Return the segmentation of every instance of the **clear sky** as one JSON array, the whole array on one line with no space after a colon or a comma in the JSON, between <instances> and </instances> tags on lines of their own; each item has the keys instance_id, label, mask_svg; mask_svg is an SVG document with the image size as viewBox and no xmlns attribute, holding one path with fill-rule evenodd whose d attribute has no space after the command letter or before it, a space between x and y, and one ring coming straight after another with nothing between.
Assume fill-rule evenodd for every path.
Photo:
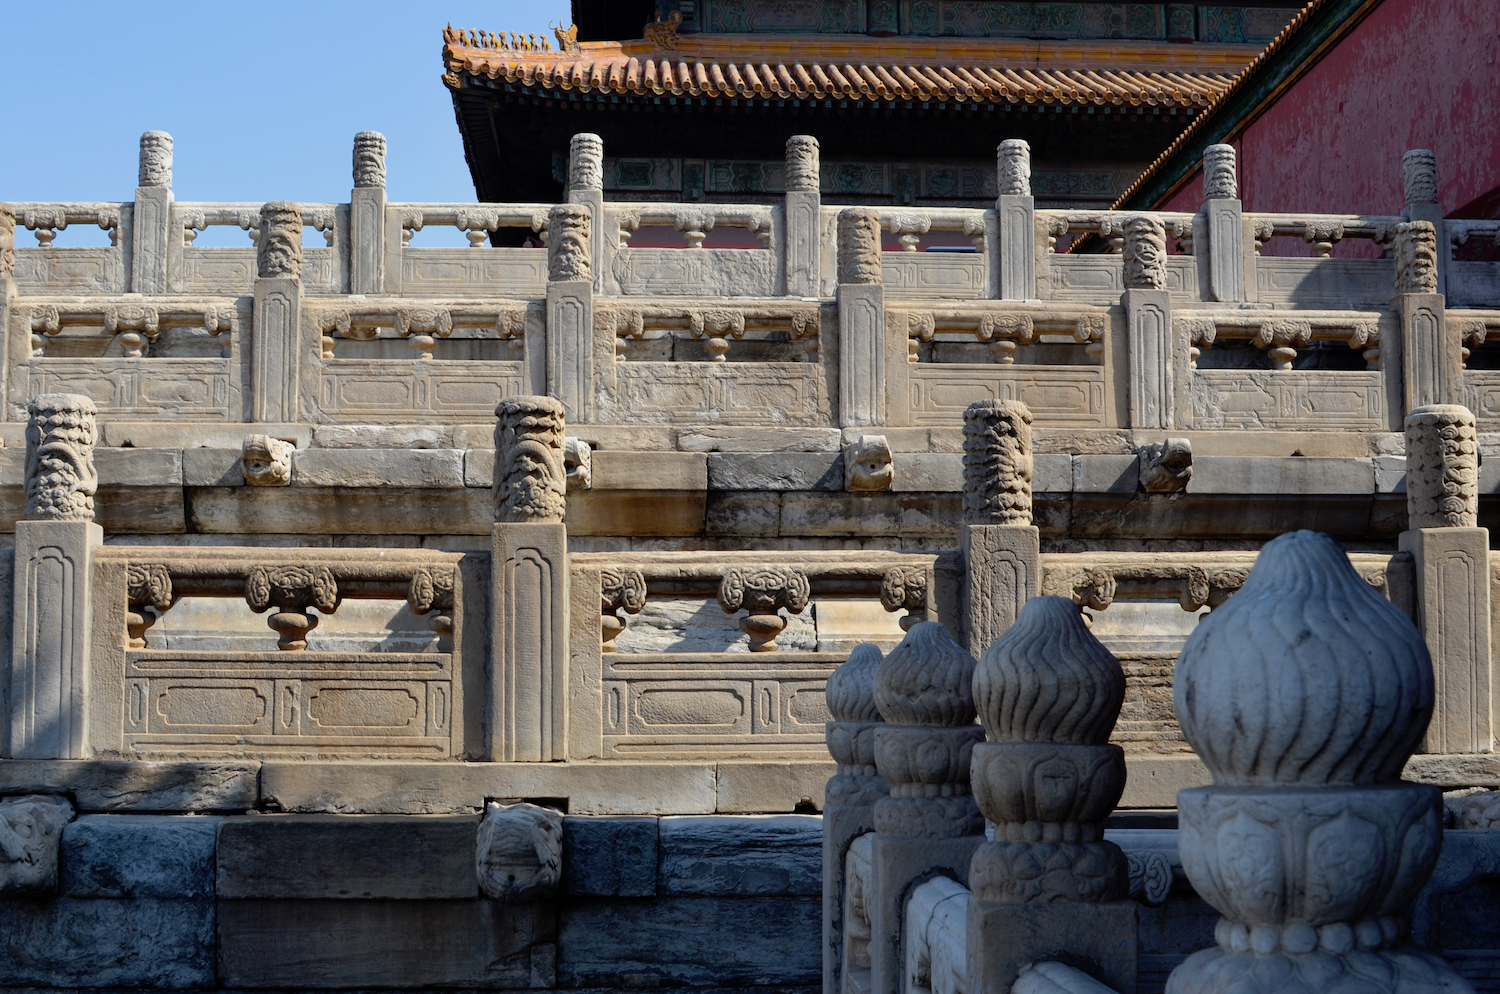
<instances>
[{"instance_id":1,"label":"clear sky","mask_svg":"<svg viewBox=\"0 0 1500 994\"><path fill-rule=\"evenodd\" d=\"M129 200L136 184L138 137L145 130L165 130L174 136L174 195L179 201L265 201L344 202L350 197L352 136L359 130L380 130L388 140L387 179L390 199L401 201L471 201L475 198L447 90L440 81L443 26L547 33L551 24L571 24L569 0L445 0L333 2L329 0L0 0L0 33L8 53L0 63L0 93L4 93L6 140L0 144L0 201Z\"/></svg>"}]
</instances>

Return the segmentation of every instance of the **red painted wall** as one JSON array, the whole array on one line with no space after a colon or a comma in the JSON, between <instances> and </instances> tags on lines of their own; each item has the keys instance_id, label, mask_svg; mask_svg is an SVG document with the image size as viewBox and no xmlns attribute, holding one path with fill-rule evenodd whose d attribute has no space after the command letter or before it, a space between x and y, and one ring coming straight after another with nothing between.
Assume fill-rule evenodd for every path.
<instances>
[{"instance_id":1,"label":"red painted wall","mask_svg":"<svg viewBox=\"0 0 1500 994\"><path fill-rule=\"evenodd\" d=\"M1437 157L1440 199L1448 216L1493 216L1500 197L1474 204L1500 187L1500 0L1386 0L1236 138L1242 199L1247 210L1395 214L1403 208L1400 159L1408 148L1434 149ZM1169 201L1168 209L1196 211L1201 204L1201 173ZM1310 248L1276 238L1266 254L1310 254ZM1335 256L1365 255L1372 245L1350 241L1334 249Z\"/></svg>"}]
</instances>

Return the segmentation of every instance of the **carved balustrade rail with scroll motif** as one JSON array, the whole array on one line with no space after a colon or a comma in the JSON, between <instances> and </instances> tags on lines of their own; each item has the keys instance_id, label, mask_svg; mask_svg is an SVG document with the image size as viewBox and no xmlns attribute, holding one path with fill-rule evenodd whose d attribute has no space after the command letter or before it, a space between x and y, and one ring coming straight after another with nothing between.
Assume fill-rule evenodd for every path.
<instances>
[{"instance_id":1,"label":"carved balustrade rail with scroll motif","mask_svg":"<svg viewBox=\"0 0 1500 994\"><path fill-rule=\"evenodd\" d=\"M97 554L93 595L89 743L94 756L129 758L301 757L447 759L477 753L483 693L486 626L482 615L484 571L468 575L459 554L402 550L325 550L241 548L175 549L110 545ZM310 632L351 598L401 603L426 618L437 639L433 651L354 652L308 649ZM151 628L183 598L241 598L249 611L265 614L279 648L250 651L163 647Z\"/></svg>"},{"instance_id":2,"label":"carved balustrade rail with scroll motif","mask_svg":"<svg viewBox=\"0 0 1500 994\"><path fill-rule=\"evenodd\" d=\"M937 555L869 552L739 552L731 553L589 553L572 555L570 758L660 758L706 754L724 758L819 758L824 724L829 719L822 692L829 673L847 658L847 651L790 651L775 641L789 623L781 612L795 614L822 600L878 600L888 613L902 612L901 627L957 612L957 564ZM653 597L705 601L704 610L733 615L748 638L747 652L617 651L616 640Z\"/></svg>"}]
</instances>

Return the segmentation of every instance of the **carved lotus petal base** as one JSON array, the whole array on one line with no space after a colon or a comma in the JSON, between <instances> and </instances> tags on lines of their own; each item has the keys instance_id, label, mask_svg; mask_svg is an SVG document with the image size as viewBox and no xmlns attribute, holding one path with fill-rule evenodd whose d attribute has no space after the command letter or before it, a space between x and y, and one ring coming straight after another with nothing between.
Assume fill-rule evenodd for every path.
<instances>
[{"instance_id":1,"label":"carved lotus petal base","mask_svg":"<svg viewBox=\"0 0 1500 994\"><path fill-rule=\"evenodd\" d=\"M832 721L825 724L827 749L841 768L839 773L851 773L845 767L869 767L870 774L875 772L875 754L874 731L883 723L875 722Z\"/></svg>"},{"instance_id":2,"label":"carved lotus petal base","mask_svg":"<svg viewBox=\"0 0 1500 994\"><path fill-rule=\"evenodd\" d=\"M953 727L913 726L882 724L874 730L874 750L876 764L880 772L893 786L893 793L933 796L959 792L967 795L972 752L975 746L983 742L985 730L977 724Z\"/></svg>"},{"instance_id":3,"label":"carved lotus petal base","mask_svg":"<svg viewBox=\"0 0 1500 994\"><path fill-rule=\"evenodd\" d=\"M1115 745L1071 745L1051 743L983 743L973 748L971 779L977 802L988 818L997 823L1043 823L1076 824L1101 822L1112 811L1122 796L1126 780L1124 751Z\"/></svg>"},{"instance_id":4,"label":"carved lotus petal base","mask_svg":"<svg viewBox=\"0 0 1500 994\"><path fill-rule=\"evenodd\" d=\"M1001 903L1020 903L1058 901L1093 902L1121 900L1129 897L1130 885L1126 855L1115 844L1101 840L1086 842L986 842L975 852L970 871L970 883L973 895L980 900Z\"/></svg>"},{"instance_id":5,"label":"carved lotus petal base","mask_svg":"<svg viewBox=\"0 0 1500 994\"><path fill-rule=\"evenodd\" d=\"M278 649L285 651L304 651L307 645L306 634L319 625L319 618L308 614L292 612L277 612L268 617L268 624L278 635Z\"/></svg>"},{"instance_id":6,"label":"carved lotus petal base","mask_svg":"<svg viewBox=\"0 0 1500 994\"><path fill-rule=\"evenodd\" d=\"M1252 939L1262 930L1261 946L1311 950L1311 945L1294 937L1305 930L1359 931L1361 924L1397 914L1415 897L1436 864L1442 832L1442 795L1437 787L1406 783L1376 787L1265 788L1207 787L1179 792L1179 847L1183 868L1197 892L1233 924L1247 928ZM1259 927L1270 926L1294 936L1289 946ZM1372 943L1380 929L1365 928Z\"/></svg>"},{"instance_id":7,"label":"carved lotus petal base","mask_svg":"<svg viewBox=\"0 0 1500 994\"><path fill-rule=\"evenodd\" d=\"M916 838L953 838L970 835L981 835L985 830L984 820L972 797L965 793L961 795L934 797L886 797L875 804L874 823L876 832L882 835Z\"/></svg>"},{"instance_id":8,"label":"carved lotus petal base","mask_svg":"<svg viewBox=\"0 0 1500 994\"><path fill-rule=\"evenodd\" d=\"M825 787L825 808L842 806L867 808L872 807L880 800L889 796L890 785L882 778L877 775L838 775L829 779Z\"/></svg>"},{"instance_id":9,"label":"carved lotus petal base","mask_svg":"<svg viewBox=\"0 0 1500 994\"><path fill-rule=\"evenodd\" d=\"M1193 954L1173 971L1166 984L1165 994L1321 994L1331 991L1358 992L1362 994L1468 994L1474 989L1438 956L1411 949L1394 952L1353 951L1342 955L1319 950L1304 954L1246 952L1235 954L1216 947Z\"/></svg>"}]
</instances>

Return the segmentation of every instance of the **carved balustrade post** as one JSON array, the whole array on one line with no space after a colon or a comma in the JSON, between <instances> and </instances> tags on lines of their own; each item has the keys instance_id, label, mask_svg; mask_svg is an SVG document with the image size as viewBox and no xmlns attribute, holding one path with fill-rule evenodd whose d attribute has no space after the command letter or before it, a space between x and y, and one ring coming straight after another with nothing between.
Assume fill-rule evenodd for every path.
<instances>
[{"instance_id":1,"label":"carved balustrade post","mask_svg":"<svg viewBox=\"0 0 1500 994\"><path fill-rule=\"evenodd\" d=\"M1445 321L1445 299L1440 290L1440 248L1436 234L1444 223L1440 219L1437 227L1426 221L1396 223L1392 232L1396 279L1396 300L1401 319L1400 353L1403 382L1403 399L1407 412L1423 406L1457 404L1463 401L1463 354L1462 329L1458 323Z\"/></svg>"},{"instance_id":2,"label":"carved balustrade post","mask_svg":"<svg viewBox=\"0 0 1500 994\"><path fill-rule=\"evenodd\" d=\"M976 802L994 828L994 840L980 845L971 862L968 925L972 994L1007 994L1026 963L1063 956L1122 994L1134 992L1136 983L1136 910L1132 901L1125 853L1103 838L1104 820L1120 800L1126 781L1124 750L1108 743L1125 694L1125 676L1119 661L1091 634L1072 599L1039 596L1027 602L1013 626L984 652L975 671L973 695L988 741L974 746L971 776Z\"/></svg>"},{"instance_id":3,"label":"carved balustrade post","mask_svg":"<svg viewBox=\"0 0 1500 994\"><path fill-rule=\"evenodd\" d=\"M353 189L351 193L349 242L350 292L357 294L373 294L385 292L387 202L386 195L386 139L380 132L364 131L355 134L353 148Z\"/></svg>"},{"instance_id":4,"label":"carved balustrade post","mask_svg":"<svg viewBox=\"0 0 1500 994\"><path fill-rule=\"evenodd\" d=\"M1398 547L1414 556L1417 616L1431 657L1436 683L1435 708L1423 751L1441 754L1490 753L1495 743L1492 708L1495 690L1491 661L1489 530L1477 526L1479 458L1474 414L1462 406L1435 405L1414 409L1405 420L1408 527L1400 536Z\"/></svg>"},{"instance_id":5,"label":"carved balustrade post","mask_svg":"<svg viewBox=\"0 0 1500 994\"><path fill-rule=\"evenodd\" d=\"M147 131L140 137L138 180L132 214L131 292L158 295L167 291L169 242L173 199L172 187L173 139L167 132Z\"/></svg>"},{"instance_id":6,"label":"carved balustrade post","mask_svg":"<svg viewBox=\"0 0 1500 994\"><path fill-rule=\"evenodd\" d=\"M1174 702L1183 733L1213 775L1214 786L1179 791L1179 852L1183 868L1197 893L1224 916L1216 928L1217 946L1191 955L1167 979L1167 994L1359 990L1394 992L1473 989L1438 957L1402 945L1402 914L1432 873L1443 837L1440 788L1400 781L1403 766L1421 741L1433 709L1433 674L1426 647L1413 624L1354 571L1341 548L1327 535L1296 531L1265 545L1240 592L1202 621L1186 643L1174 672Z\"/></svg>"},{"instance_id":7,"label":"carved balustrade post","mask_svg":"<svg viewBox=\"0 0 1500 994\"><path fill-rule=\"evenodd\" d=\"M13 205L0 202L0 329L8 328L10 309L16 294L14 278L15 264L15 233L16 217ZM8 346L16 356L12 361L23 360L31 351L19 342ZM19 347L19 355L13 352Z\"/></svg>"},{"instance_id":8,"label":"carved balustrade post","mask_svg":"<svg viewBox=\"0 0 1500 994\"><path fill-rule=\"evenodd\" d=\"M1205 149L1203 158L1204 200L1201 219L1204 230L1194 240L1197 246L1207 243L1209 299L1226 302L1246 301L1247 280L1254 277L1245 270L1245 235L1236 172L1236 151L1231 144L1214 144Z\"/></svg>"},{"instance_id":9,"label":"carved balustrade post","mask_svg":"<svg viewBox=\"0 0 1500 994\"><path fill-rule=\"evenodd\" d=\"M522 396L503 399L497 407L494 484L495 516L492 545L492 672L486 718L490 757L495 761L547 762L567 759L567 722L570 577L565 523L564 408L556 399L540 396Z\"/></svg>"},{"instance_id":10,"label":"carved balustrade post","mask_svg":"<svg viewBox=\"0 0 1500 994\"><path fill-rule=\"evenodd\" d=\"M874 728L874 753L878 773L890 784L890 796L875 801L872 855L874 893L865 895L871 908L871 993L899 994L905 955L902 921L905 899L913 882L937 874L950 875L967 886L973 853L984 840L984 822L970 790L971 753L975 744L983 741L984 730L974 723L973 675L976 662L938 621L915 625L877 668L874 698L884 724Z\"/></svg>"},{"instance_id":11,"label":"carved balustrade post","mask_svg":"<svg viewBox=\"0 0 1500 994\"><path fill-rule=\"evenodd\" d=\"M1408 222L1426 222L1432 225L1436 234L1436 288L1431 292L1446 295L1446 271L1451 251L1451 244L1446 233L1444 209L1439 196L1436 156L1430 149L1411 149L1404 153L1402 160L1402 172L1404 203L1402 214Z\"/></svg>"},{"instance_id":12,"label":"carved balustrade post","mask_svg":"<svg viewBox=\"0 0 1500 994\"><path fill-rule=\"evenodd\" d=\"M16 523L13 599L13 642L9 678L9 758L82 759L87 754L89 656L92 627L92 578L94 555L103 542L103 530L95 523L93 498L98 484L93 462L96 408L90 398L76 394L41 394L29 401L26 433L25 520Z\"/></svg>"},{"instance_id":13,"label":"carved balustrade post","mask_svg":"<svg viewBox=\"0 0 1500 994\"><path fill-rule=\"evenodd\" d=\"M614 253L620 242L619 223L609 217L604 208L604 148L602 139L598 134L580 133L573 136L570 143L567 192L567 203L587 208L590 218L590 228L596 235L589 247L593 289L596 294L619 294L619 288L613 275Z\"/></svg>"},{"instance_id":14,"label":"carved balustrade post","mask_svg":"<svg viewBox=\"0 0 1500 994\"><path fill-rule=\"evenodd\" d=\"M739 621L739 627L749 638L750 652L777 651L775 639L786 628L788 620L779 613L782 608L797 614L806 608L810 595L810 584L804 571L798 567L733 567L725 572L718 591L718 600L725 613L735 613L744 608L748 615Z\"/></svg>"},{"instance_id":15,"label":"carved balustrade post","mask_svg":"<svg viewBox=\"0 0 1500 994\"><path fill-rule=\"evenodd\" d=\"M251 381L253 421L283 423L301 420L302 377L311 370L314 357L321 354L321 335L314 322L301 323L302 283L302 215L300 205L288 202L269 202L261 208L256 254L257 268L253 302L253 334L251 338Z\"/></svg>"},{"instance_id":16,"label":"carved balustrade post","mask_svg":"<svg viewBox=\"0 0 1500 994\"><path fill-rule=\"evenodd\" d=\"M549 213L549 281L547 286L546 379L547 394L560 400L568 418L587 424L593 419L596 375L604 378L607 386L613 385L614 359L596 366L596 354L613 357L615 335L611 328L594 328L593 252L591 244L592 212L587 204L569 203L554 206Z\"/></svg>"},{"instance_id":17,"label":"carved balustrade post","mask_svg":"<svg viewBox=\"0 0 1500 994\"><path fill-rule=\"evenodd\" d=\"M999 231L996 247L991 250L991 264L999 274L998 296L1002 299L1015 300L1033 299L1037 297L1035 263L1036 246L1035 225L1035 203L1031 188L1030 145L1023 139L1007 139L1000 142L997 151L998 196L996 203Z\"/></svg>"},{"instance_id":18,"label":"carved balustrade post","mask_svg":"<svg viewBox=\"0 0 1500 994\"><path fill-rule=\"evenodd\" d=\"M883 657L878 647L868 642L854 648L848 659L828 679L825 694L832 720L826 724L826 743L838 769L826 784L823 819L823 969L825 993L842 994L844 985L845 875L848 847L857 838L874 830L874 805L891 791L889 785L879 774L875 766L874 735L882 720L874 698L875 676Z\"/></svg>"},{"instance_id":19,"label":"carved balustrade post","mask_svg":"<svg viewBox=\"0 0 1500 994\"><path fill-rule=\"evenodd\" d=\"M1125 290L1122 301L1127 314L1128 344L1129 415L1131 427L1161 429L1175 427L1175 382L1178 375L1184 375L1188 361L1185 348L1174 354L1170 300L1166 285L1166 230L1158 217L1143 214L1130 216L1124 223L1123 269Z\"/></svg>"},{"instance_id":20,"label":"carved balustrade post","mask_svg":"<svg viewBox=\"0 0 1500 994\"><path fill-rule=\"evenodd\" d=\"M887 416L887 368L905 362L905 343L900 341L898 355L889 355L893 340L885 332L885 317L881 267L880 212L867 208L847 208L838 213L838 237L837 296L840 334L839 371L840 424L846 428L885 424Z\"/></svg>"},{"instance_id":21,"label":"carved balustrade post","mask_svg":"<svg viewBox=\"0 0 1500 994\"><path fill-rule=\"evenodd\" d=\"M797 135L788 139L785 151L786 174L784 252L787 295L801 297L821 297L821 231L820 146L815 136Z\"/></svg>"},{"instance_id":22,"label":"carved balustrade post","mask_svg":"<svg viewBox=\"0 0 1500 994\"><path fill-rule=\"evenodd\" d=\"M1032 523L1031 486L1033 467L1030 409L1018 401L978 401L966 409L964 431L964 523L959 534L960 552L965 564L964 639L970 653L978 653L1008 629L1027 600L1041 592L1039 531Z\"/></svg>"}]
</instances>

